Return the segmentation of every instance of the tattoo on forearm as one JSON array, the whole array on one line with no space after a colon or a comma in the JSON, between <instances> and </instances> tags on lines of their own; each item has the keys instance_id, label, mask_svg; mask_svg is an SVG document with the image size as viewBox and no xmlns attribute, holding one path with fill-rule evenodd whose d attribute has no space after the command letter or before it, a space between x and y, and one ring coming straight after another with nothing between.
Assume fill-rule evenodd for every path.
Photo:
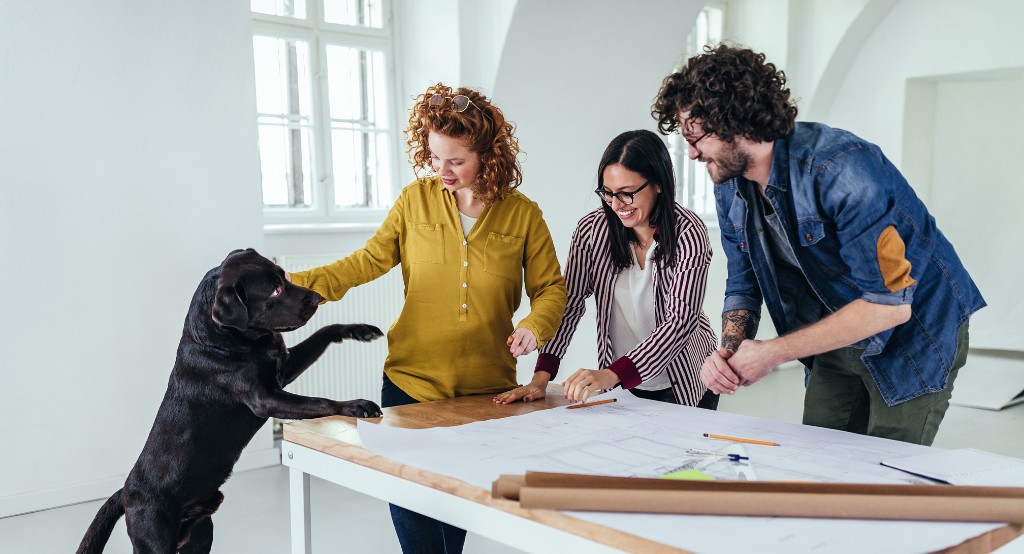
<instances>
[{"instance_id":1,"label":"tattoo on forearm","mask_svg":"<svg viewBox=\"0 0 1024 554\"><path fill-rule=\"evenodd\" d=\"M736 351L740 343L745 339L753 339L756 335L757 330L759 323L759 315L753 312L746 310L734 310L723 313L723 328L721 342L721 347L729 350Z\"/></svg>"}]
</instances>

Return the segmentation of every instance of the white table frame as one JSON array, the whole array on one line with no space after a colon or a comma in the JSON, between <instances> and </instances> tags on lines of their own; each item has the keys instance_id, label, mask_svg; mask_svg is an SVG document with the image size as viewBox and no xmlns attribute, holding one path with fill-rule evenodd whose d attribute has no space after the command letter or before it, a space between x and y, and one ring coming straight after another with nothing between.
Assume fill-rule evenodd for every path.
<instances>
[{"instance_id":1,"label":"white table frame","mask_svg":"<svg viewBox=\"0 0 1024 554\"><path fill-rule=\"evenodd\" d=\"M347 460L287 441L281 441L282 461L290 470L291 544L293 554L312 554L310 514L309 479L311 475L344 487L415 511L521 550L534 553L551 552L583 552L598 554L621 554L623 551L589 539L461 497Z\"/></svg>"}]
</instances>

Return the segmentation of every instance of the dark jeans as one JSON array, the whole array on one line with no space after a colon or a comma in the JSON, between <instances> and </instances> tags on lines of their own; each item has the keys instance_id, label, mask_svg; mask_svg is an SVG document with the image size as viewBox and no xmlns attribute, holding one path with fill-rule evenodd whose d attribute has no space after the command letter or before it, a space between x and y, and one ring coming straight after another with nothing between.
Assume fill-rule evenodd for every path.
<instances>
[{"instance_id":1,"label":"dark jeans","mask_svg":"<svg viewBox=\"0 0 1024 554\"><path fill-rule=\"evenodd\" d=\"M466 531L407 509L391 504L390 509L394 527L404 554L458 554L462 552L466 537ZM383 378L381 407L389 407L417 403L417 401L398 387L385 376Z\"/></svg>"},{"instance_id":2,"label":"dark jeans","mask_svg":"<svg viewBox=\"0 0 1024 554\"><path fill-rule=\"evenodd\" d=\"M671 403L677 403L671 388L671 387L663 389L651 391L633 388L628 390L635 396L645 399ZM696 407L711 410L716 410L719 402L719 395L714 393L707 389Z\"/></svg>"}]
</instances>

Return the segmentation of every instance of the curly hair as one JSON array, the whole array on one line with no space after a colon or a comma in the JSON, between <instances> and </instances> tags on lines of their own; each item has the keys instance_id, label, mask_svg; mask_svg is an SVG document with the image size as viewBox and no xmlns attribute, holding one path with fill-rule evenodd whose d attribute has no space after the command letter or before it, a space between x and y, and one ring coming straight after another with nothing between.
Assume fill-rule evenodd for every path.
<instances>
[{"instance_id":1,"label":"curly hair","mask_svg":"<svg viewBox=\"0 0 1024 554\"><path fill-rule=\"evenodd\" d=\"M522 183L522 172L518 157L520 150L518 142L514 135L515 125L506 120L502 112L481 93L467 88L453 89L441 83L437 83L418 96L411 111L406 132L409 158L418 177L422 171L430 167L429 132L435 132L451 138L468 138L468 148L480 156L481 170L472 189L475 197L489 205L503 198ZM452 108L451 99L459 94L470 98L471 104L461 113ZM434 94L440 94L446 100L440 105L430 105L429 100Z\"/></svg>"},{"instance_id":2,"label":"curly hair","mask_svg":"<svg viewBox=\"0 0 1024 554\"><path fill-rule=\"evenodd\" d=\"M669 134L687 123L678 121L679 111L689 111L690 119L700 121L701 129L727 142L738 136L761 142L766 142L787 136L792 132L797 114L797 108L786 85L785 73L766 61L764 54L719 43L718 47L704 46L704 53L690 58L681 69L665 78L652 107L651 115L658 121L658 128L664 134Z\"/></svg>"}]
</instances>

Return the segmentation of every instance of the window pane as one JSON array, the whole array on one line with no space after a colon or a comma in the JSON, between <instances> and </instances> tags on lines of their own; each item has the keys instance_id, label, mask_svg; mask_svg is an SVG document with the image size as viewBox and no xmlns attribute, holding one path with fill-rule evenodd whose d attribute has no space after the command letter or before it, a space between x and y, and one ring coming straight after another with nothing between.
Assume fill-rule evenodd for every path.
<instances>
[{"instance_id":1,"label":"window pane","mask_svg":"<svg viewBox=\"0 0 1024 554\"><path fill-rule=\"evenodd\" d=\"M311 112L310 50L308 42L256 35L253 40L254 48L256 90L257 96L257 111L262 114L309 116Z\"/></svg>"},{"instance_id":2,"label":"window pane","mask_svg":"<svg viewBox=\"0 0 1024 554\"><path fill-rule=\"evenodd\" d=\"M324 0L324 21L330 23L378 28L382 28L382 11L381 0Z\"/></svg>"},{"instance_id":3,"label":"window pane","mask_svg":"<svg viewBox=\"0 0 1024 554\"><path fill-rule=\"evenodd\" d=\"M676 167L678 201L704 218L713 218L716 214L714 185L709 175L705 164L689 159L688 146L684 139L676 132L668 137L671 155ZM699 55L703 50L704 45L715 45L722 41L725 15L721 8L706 6L698 16L688 38L686 56Z\"/></svg>"},{"instance_id":4,"label":"window pane","mask_svg":"<svg viewBox=\"0 0 1024 554\"><path fill-rule=\"evenodd\" d=\"M390 189L389 168L389 149L387 133L355 129L335 129L332 133L335 205L341 207L369 206L380 202L382 193Z\"/></svg>"},{"instance_id":5,"label":"window pane","mask_svg":"<svg viewBox=\"0 0 1024 554\"><path fill-rule=\"evenodd\" d=\"M714 184L707 169L706 164L687 159L687 163L693 166L691 175L693 176L693 210L698 213L712 215L716 214L715 198L714 193Z\"/></svg>"},{"instance_id":6,"label":"window pane","mask_svg":"<svg viewBox=\"0 0 1024 554\"><path fill-rule=\"evenodd\" d=\"M384 56L382 52L335 45L327 45L326 50L328 73L329 103L331 117L335 119L372 125L379 127L387 127L387 106L384 75L385 69Z\"/></svg>"},{"instance_id":7,"label":"window pane","mask_svg":"<svg viewBox=\"0 0 1024 554\"><path fill-rule=\"evenodd\" d=\"M303 19L306 19L306 5L305 0L251 0L251 11L259 13Z\"/></svg>"},{"instance_id":8,"label":"window pane","mask_svg":"<svg viewBox=\"0 0 1024 554\"><path fill-rule=\"evenodd\" d=\"M708 15L706 10L705 10L698 14L693 33L695 38L695 53L700 53L704 45L708 43Z\"/></svg>"},{"instance_id":9,"label":"window pane","mask_svg":"<svg viewBox=\"0 0 1024 554\"><path fill-rule=\"evenodd\" d=\"M274 123L265 123L271 118L264 118L259 125L259 143L263 197L264 206L287 207L307 207L312 205L310 132L309 128L285 125L285 119L279 119Z\"/></svg>"},{"instance_id":10,"label":"window pane","mask_svg":"<svg viewBox=\"0 0 1024 554\"><path fill-rule=\"evenodd\" d=\"M707 14L708 22L707 44L715 45L721 42L724 28L724 10L716 8L705 8L704 12Z\"/></svg>"}]
</instances>

